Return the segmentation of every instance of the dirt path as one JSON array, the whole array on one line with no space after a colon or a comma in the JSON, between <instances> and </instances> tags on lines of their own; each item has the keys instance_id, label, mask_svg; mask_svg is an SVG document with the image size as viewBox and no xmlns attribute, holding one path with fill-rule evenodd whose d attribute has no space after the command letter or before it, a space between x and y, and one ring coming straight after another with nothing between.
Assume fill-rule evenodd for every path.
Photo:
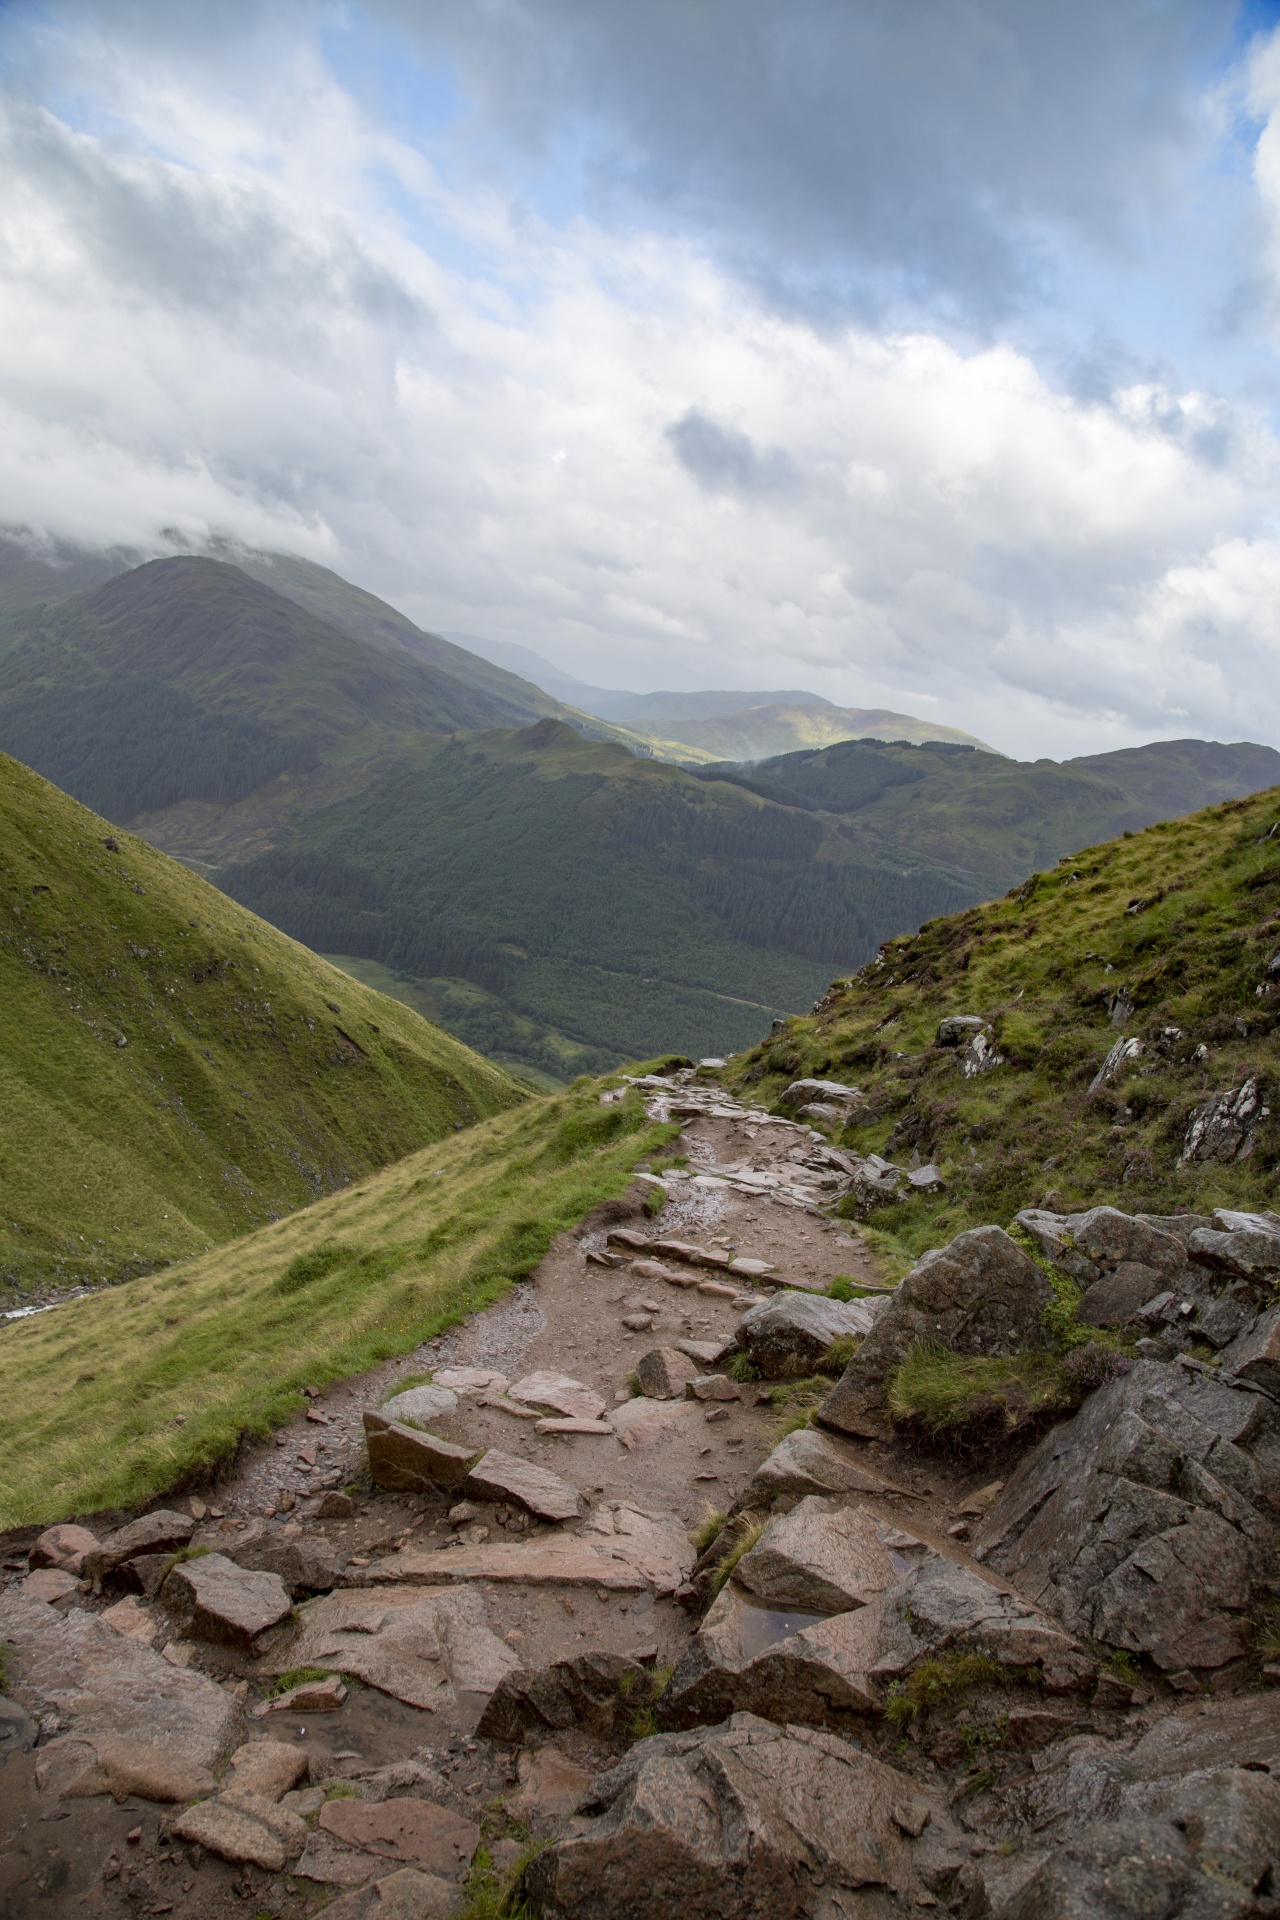
<instances>
[{"instance_id":1,"label":"dirt path","mask_svg":"<svg viewBox=\"0 0 1280 1920\"><path fill-rule=\"evenodd\" d=\"M211 1483L173 1505L200 1521L195 1543L230 1554L255 1529L277 1544L328 1550L344 1569L338 1582L358 1593L380 1579L396 1554L440 1555L430 1568L503 1543L533 1545L576 1534L588 1545L619 1508L638 1509L683 1539L709 1507L731 1510L777 1439L778 1410L751 1384L733 1401L678 1402L651 1436L546 1431L499 1396L470 1393L433 1431L548 1469L581 1493L584 1517L553 1529L509 1499L472 1500L462 1521L449 1522L456 1495L370 1489L361 1416L410 1381L442 1369L489 1369L510 1381L538 1371L572 1376L612 1410L630 1399L635 1364L653 1348L729 1341L745 1307L785 1284L821 1293L841 1274L866 1287L884 1284L857 1231L818 1210L833 1170L819 1134L745 1110L684 1075L682 1085L648 1088L655 1113L683 1116L686 1165L658 1182L642 1175L629 1201L612 1207L613 1222L768 1266L766 1279L650 1259L624 1260L608 1244L609 1218L596 1217L555 1243L533 1277L496 1306L407 1357L324 1393L273 1441L248 1447ZM166 1913L202 1920L231 1913L302 1914L344 1887L339 1883L234 1863L164 1837L174 1811L133 1796L59 1799L36 1784L41 1752L76 1719L46 1712L39 1746L6 1761L0 1837L0 1908L10 1920L46 1915ZM490 1834L503 1834L505 1800L538 1832L551 1816L534 1785L511 1797L530 1761L473 1734L486 1696L462 1689L432 1712L373 1686L352 1686L339 1711L247 1720L247 1738L264 1733L306 1748L311 1782L353 1780L362 1796L379 1768L413 1759L434 1771L433 1796L472 1816L487 1806ZM493 1635L528 1669L589 1652L623 1655L660 1668L675 1666L697 1623L660 1580L615 1590L596 1583L484 1577L474 1579ZM911 1494L887 1505L943 1538L973 1478L869 1444L860 1453ZM182 1656L247 1711L267 1685L257 1656L196 1639ZM578 1724L554 1735L564 1761L592 1770L615 1756L626 1729ZM31 1531L7 1540L6 1587L22 1590ZM101 1612L120 1597L77 1590L47 1610ZM142 1597L157 1651L180 1636L160 1607ZM370 1877L405 1863L361 1855ZM104 1515L91 1522L100 1537L132 1515ZM666 1192L657 1217L640 1210L644 1197Z\"/></svg>"}]
</instances>

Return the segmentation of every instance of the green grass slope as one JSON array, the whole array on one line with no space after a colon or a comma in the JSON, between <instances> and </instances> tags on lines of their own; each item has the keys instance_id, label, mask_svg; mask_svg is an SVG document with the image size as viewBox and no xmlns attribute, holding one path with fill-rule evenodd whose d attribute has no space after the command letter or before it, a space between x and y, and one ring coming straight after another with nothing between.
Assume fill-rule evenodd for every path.
<instances>
[{"instance_id":1,"label":"green grass slope","mask_svg":"<svg viewBox=\"0 0 1280 1920\"><path fill-rule=\"evenodd\" d=\"M550 719L528 729L424 743L358 796L306 816L263 857L221 870L218 880L239 899L318 950L380 962L412 979L463 978L503 1001L517 1015L592 1051L582 1062L596 1069L666 1048L702 1054L748 1045L776 1016L809 1004L837 966L871 954L883 936L974 897L947 876L857 862L838 832L813 816L582 737Z\"/></svg>"},{"instance_id":2,"label":"green grass slope","mask_svg":"<svg viewBox=\"0 0 1280 1920\"><path fill-rule=\"evenodd\" d=\"M713 770L779 802L840 814L865 857L924 861L981 879L996 890L1081 845L1267 788L1280 780L1280 752L1258 744L1173 741L1068 761L1017 762L984 752L965 752L934 743L914 746L858 739L818 752L789 754L751 766Z\"/></svg>"},{"instance_id":3,"label":"green grass slope","mask_svg":"<svg viewBox=\"0 0 1280 1920\"><path fill-rule=\"evenodd\" d=\"M347 978L145 843L115 829L16 761L0 754L0 1280L11 1293L44 1284L118 1280L245 1232L522 1097L509 1077L400 1005Z\"/></svg>"},{"instance_id":4,"label":"green grass slope","mask_svg":"<svg viewBox=\"0 0 1280 1920\"><path fill-rule=\"evenodd\" d=\"M276 1225L126 1287L67 1303L51 1312L0 1327L0 1528L130 1504L175 1486L226 1456L243 1433L266 1433L303 1405L301 1389L346 1377L405 1351L498 1296L537 1265L555 1233L576 1223L592 1204L625 1188L634 1162L679 1131L647 1123L638 1096L604 1109L590 1083L551 1100L540 1099L441 1141Z\"/></svg>"},{"instance_id":5,"label":"green grass slope","mask_svg":"<svg viewBox=\"0 0 1280 1920\"><path fill-rule=\"evenodd\" d=\"M993 903L939 920L889 944L852 979L835 984L816 1010L732 1063L730 1080L766 1099L794 1076L815 1074L857 1084L869 1098L843 1139L861 1152L876 1150L903 1163L937 1161L949 1183L947 1194L883 1210L874 1219L918 1251L978 1222L1008 1222L1018 1209L1043 1203L1068 1210L1108 1202L1129 1211L1210 1210L1214 1205L1275 1206L1280 1199L1280 974L1268 971L1280 948L1280 788L1075 853ZM1261 1106L1244 1157L1183 1159L1189 1122L1197 1107L1253 1079ZM937 1045L938 1022L955 1013L986 1017L1001 1065L966 1079L956 1050ZM1107 1055L1121 1037L1140 1040L1142 1050L1108 1082L1093 1086Z\"/></svg>"},{"instance_id":6,"label":"green grass slope","mask_svg":"<svg viewBox=\"0 0 1280 1920\"><path fill-rule=\"evenodd\" d=\"M799 750L816 750L853 737L916 743L934 740L983 746L976 737L954 728L881 709L844 709L825 704L749 704L745 695L743 708L730 713L686 715L657 708L649 719L628 714L624 723L642 734L649 733L719 759L753 762Z\"/></svg>"}]
</instances>

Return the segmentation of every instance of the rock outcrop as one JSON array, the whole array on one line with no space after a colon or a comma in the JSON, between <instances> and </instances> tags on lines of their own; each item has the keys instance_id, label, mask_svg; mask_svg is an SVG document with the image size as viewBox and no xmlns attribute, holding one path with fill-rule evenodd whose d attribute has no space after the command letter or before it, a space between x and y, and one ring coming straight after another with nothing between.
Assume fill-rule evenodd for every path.
<instances>
[{"instance_id":1,"label":"rock outcrop","mask_svg":"<svg viewBox=\"0 0 1280 1920\"><path fill-rule=\"evenodd\" d=\"M750 1308L738 1324L736 1335L738 1348L758 1367L763 1378L774 1380L810 1374L819 1366L837 1340L867 1336L875 1322L875 1312L861 1301L843 1303L818 1295L794 1291L785 1291Z\"/></svg>"},{"instance_id":2,"label":"rock outcrop","mask_svg":"<svg viewBox=\"0 0 1280 1920\"><path fill-rule=\"evenodd\" d=\"M642 1739L619 1764L596 1779L565 1837L530 1864L525 1885L539 1911L560 1920L667 1920L675 1913L710 1913L723 1920L794 1920L797 1915L872 1912L843 1902L876 1891L904 1903L934 1904L931 1886L945 1887L968 1854L968 1844L942 1802L922 1795L915 1781L829 1735L737 1714L724 1725Z\"/></svg>"},{"instance_id":3,"label":"rock outcrop","mask_svg":"<svg viewBox=\"0 0 1280 1920\"><path fill-rule=\"evenodd\" d=\"M1055 1296L1046 1275L1001 1228L989 1226L966 1231L944 1248L925 1253L879 1313L872 1328L821 1407L819 1417L823 1424L844 1432L874 1436L885 1427L884 1384L915 1342L932 1342L964 1354L1006 1355L1049 1345L1042 1315Z\"/></svg>"}]
</instances>

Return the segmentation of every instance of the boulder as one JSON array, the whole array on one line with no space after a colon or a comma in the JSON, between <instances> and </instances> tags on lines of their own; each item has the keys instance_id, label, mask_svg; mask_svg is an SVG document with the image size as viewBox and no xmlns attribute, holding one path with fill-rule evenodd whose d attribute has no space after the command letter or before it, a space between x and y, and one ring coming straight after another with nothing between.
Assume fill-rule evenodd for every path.
<instances>
[{"instance_id":1,"label":"boulder","mask_svg":"<svg viewBox=\"0 0 1280 1920\"><path fill-rule=\"evenodd\" d=\"M130 1580L126 1570L140 1557L167 1556L189 1544L196 1525L191 1515L161 1509L143 1516L108 1536L98 1547L84 1552L81 1572L94 1583L95 1592L107 1581L132 1585L136 1591L141 1589L138 1579Z\"/></svg>"},{"instance_id":2,"label":"boulder","mask_svg":"<svg viewBox=\"0 0 1280 1920\"><path fill-rule=\"evenodd\" d=\"M309 1762L306 1750L292 1743L265 1738L252 1741L240 1747L232 1756L232 1773L226 1785L240 1792L252 1792L267 1800L277 1801L308 1778Z\"/></svg>"},{"instance_id":3,"label":"boulder","mask_svg":"<svg viewBox=\"0 0 1280 1920\"><path fill-rule=\"evenodd\" d=\"M925 1253L875 1318L872 1328L818 1412L823 1424L849 1433L877 1435L885 1426L884 1383L916 1341L931 1341L965 1354L1007 1355L1048 1345L1042 1313L1055 1297L1047 1277L1001 1228L989 1225L962 1233L946 1247Z\"/></svg>"},{"instance_id":4,"label":"boulder","mask_svg":"<svg viewBox=\"0 0 1280 1920\"><path fill-rule=\"evenodd\" d=\"M1247 1158L1253 1153L1256 1126L1262 1099L1257 1080L1250 1075L1239 1087L1219 1093L1193 1111L1184 1138L1182 1158L1186 1161L1208 1161L1231 1162Z\"/></svg>"},{"instance_id":5,"label":"boulder","mask_svg":"<svg viewBox=\"0 0 1280 1920\"><path fill-rule=\"evenodd\" d=\"M1053 1612L1071 1632L1151 1658L1168 1671L1221 1668L1248 1650L1251 1583L1268 1563L1276 1533L1272 1510L1280 1491L1276 1407L1262 1395L1230 1384L1210 1372L1144 1358L1129 1373L1096 1391L1073 1420L1053 1431L1026 1457L982 1522L974 1542L976 1555L1012 1579L1029 1598Z\"/></svg>"},{"instance_id":6,"label":"boulder","mask_svg":"<svg viewBox=\"0 0 1280 1920\"><path fill-rule=\"evenodd\" d=\"M776 1106L786 1113L813 1102L835 1105L844 1114L865 1098L864 1093L858 1088L818 1078L808 1078L791 1082L777 1098Z\"/></svg>"},{"instance_id":7,"label":"boulder","mask_svg":"<svg viewBox=\"0 0 1280 1920\"><path fill-rule=\"evenodd\" d=\"M187 1809L173 1824L172 1832L177 1839L202 1847L229 1861L253 1865L269 1872L280 1872L305 1843L306 1829L302 1820L281 1809L270 1809L276 1817L271 1824L259 1817L254 1805L240 1806L211 1798ZM295 1844L274 1829L289 1819L295 1820L302 1833Z\"/></svg>"},{"instance_id":8,"label":"boulder","mask_svg":"<svg viewBox=\"0 0 1280 1920\"><path fill-rule=\"evenodd\" d=\"M1095 1281L1082 1295L1078 1310L1079 1319L1089 1325L1118 1328L1128 1324L1148 1302L1167 1290L1165 1276L1155 1268L1133 1261L1123 1261L1110 1273Z\"/></svg>"},{"instance_id":9,"label":"boulder","mask_svg":"<svg viewBox=\"0 0 1280 1920\"><path fill-rule=\"evenodd\" d=\"M1266 1228L1242 1228L1226 1231L1202 1228L1191 1235L1187 1243L1187 1253L1192 1262L1233 1279L1244 1280L1265 1288L1280 1272L1280 1232Z\"/></svg>"},{"instance_id":10,"label":"boulder","mask_svg":"<svg viewBox=\"0 0 1280 1920\"><path fill-rule=\"evenodd\" d=\"M475 1497L488 1500L496 1498L513 1500L538 1517L552 1522L577 1518L581 1511L581 1497L578 1490L549 1470L525 1459L491 1448L470 1468L465 1489Z\"/></svg>"},{"instance_id":11,"label":"boulder","mask_svg":"<svg viewBox=\"0 0 1280 1920\"><path fill-rule=\"evenodd\" d=\"M658 1400L670 1400L684 1397L685 1385L699 1375L699 1368L686 1353L674 1348L658 1348L649 1352L638 1361L635 1371L642 1396Z\"/></svg>"},{"instance_id":12,"label":"boulder","mask_svg":"<svg viewBox=\"0 0 1280 1920\"><path fill-rule=\"evenodd\" d=\"M744 1493L741 1505L768 1509L776 1499L808 1495L835 1494L880 1494L904 1491L862 1461L856 1449L810 1425L786 1435L760 1465Z\"/></svg>"},{"instance_id":13,"label":"boulder","mask_svg":"<svg viewBox=\"0 0 1280 1920\"><path fill-rule=\"evenodd\" d=\"M1148 1216L1130 1216L1111 1206L1100 1206L1081 1213L1062 1215L1040 1209L1025 1209L1016 1216L1016 1222L1033 1240L1041 1253L1086 1289L1127 1262L1143 1266L1161 1274L1164 1286L1178 1287L1186 1267L1186 1247L1183 1238Z\"/></svg>"},{"instance_id":14,"label":"boulder","mask_svg":"<svg viewBox=\"0 0 1280 1920\"><path fill-rule=\"evenodd\" d=\"M103 1611L99 1618L115 1632L149 1646L154 1644L160 1629L160 1622L139 1605L135 1597L130 1595Z\"/></svg>"},{"instance_id":15,"label":"boulder","mask_svg":"<svg viewBox=\"0 0 1280 1920\"><path fill-rule=\"evenodd\" d=\"M245 1570L221 1554L209 1553L176 1564L167 1575L160 1593L161 1601L186 1636L251 1650L259 1636L289 1616L291 1609L290 1594L277 1574Z\"/></svg>"},{"instance_id":16,"label":"boulder","mask_svg":"<svg viewBox=\"0 0 1280 1920\"><path fill-rule=\"evenodd\" d=\"M531 1733L580 1727L595 1735L607 1736L637 1701L648 1700L652 1684L648 1672L632 1658L614 1653L593 1651L563 1659L541 1668L513 1670L503 1678L489 1700L477 1728L478 1736L514 1746Z\"/></svg>"},{"instance_id":17,"label":"boulder","mask_svg":"<svg viewBox=\"0 0 1280 1920\"><path fill-rule=\"evenodd\" d=\"M460 1695L489 1695L505 1675L520 1665L517 1655L491 1630L482 1594L468 1585L445 1589L343 1590L305 1603L299 1610L299 1631L286 1647L273 1654L262 1670L268 1673L286 1673L304 1665L350 1674L412 1706L435 1710L456 1708Z\"/></svg>"},{"instance_id":18,"label":"boulder","mask_svg":"<svg viewBox=\"0 0 1280 1920\"><path fill-rule=\"evenodd\" d=\"M921 1661L946 1653L977 1653L1007 1667L1039 1667L1047 1686L1064 1691L1085 1685L1097 1671L1081 1647L1052 1620L1018 1596L881 1520L869 1517L885 1556L878 1569L869 1547L863 1569L865 1602L825 1617L772 1602L766 1608L731 1579L717 1597L658 1703L659 1720L680 1728L745 1709L771 1718L847 1729L856 1719L880 1716L888 1687Z\"/></svg>"},{"instance_id":19,"label":"boulder","mask_svg":"<svg viewBox=\"0 0 1280 1920\"><path fill-rule=\"evenodd\" d=\"M737 1325L736 1343L768 1380L812 1374L836 1340L869 1334L874 1320L860 1302L842 1303L822 1296L787 1290L750 1308Z\"/></svg>"},{"instance_id":20,"label":"boulder","mask_svg":"<svg viewBox=\"0 0 1280 1920\"><path fill-rule=\"evenodd\" d=\"M29 1552L29 1565L32 1569L51 1568L77 1575L81 1575L85 1555L99 1551L100 1543L97 1537L86 1528L68 1523L61 1523L45 1530L33 1544Z\"/></svg>"},{"instance_id":21,"label":"boulder","mask_svg":"<svg viewBox=\"0 0 1280 1920\"><path fill-rule=\"evenodd\" d=\"M177 1803L213 1792L215 1783L212 1772L177 1753L147 1741L98 1732L90 1735L57 1737L42 1748L37 1763L37 1782L44 1790L57 1792L60 1798L84 1798L109 1793L121 1804L133 1795L159 1803Z\"/></svg>"},{"instance_id":22,"label":"boulder","mask_svg":"<svg viewBox=\"0 0 1280 1920\"><path fill-rule=\"evenodd\" d=\"M1280 1307L1274 1307L1259 1317L1249 1315L1233 1339L1225 1346L1221 1359L1222 1376L1254 1384L1273 1397L1280 1397Z\"/></svg>"},{"instance_id":23,"label":"boulder","mask_svg":"<svg viewBox=\"0 0 1280 1920\"><path fill-rule=\"evenodd\" d=\"M1162 1920L1201 1920L1205 1915L1224 1920L1259 1912L1251 1899L1252 1888L1240 1882L1231 1889L1210 1843L1206 1871L1200 1870L1197 1825L1132 1816L1125 1819L1093 1826L1051 1854L999 1910L1000 1920L1092 1920L1092 1915L1124 1920L1158 1914Z\"/></svg>"},{"instance_id":24,"label":"boulder","mask_svg":"<svg viewBox=\"0 0 1280 1920\"><path fill-rule=\"evenodd\" d=\"M277 1575L295 1598L304 1593L327 1592L338 1584L342 1576L343 1563L324 1539L283 1538L262 1521L255 1521L244 1531L229 1538L219 1533L198 1536L201 1544L216 1544L218 1550L242 1568Z\"/></svg>"},{"instance_id":25,"label":"boulder","mask_svg":"<svg viewBox=\"0 0 1280 1920\"><path fill-rule=\"evenodd\" d=\"M990 1024L979 1015L953 1015L945 1018L939 1023L936 1035L936 1044L942 1048L964 1047L978 1033L988 1030Z\"/></svg>"},{"instance_id":26,"label":"boulder","mask_svg":"<svg viewBox=\"0 0 1280 1920\"><path fill-rule=\"evenodd\" d=\"M22 1583L22 1590L28 1597L49 1604L54 1604L79 1591L81 1582L72 1574L47 1565L36 1569L27 1575ZM123 1601L118 1604L122 1607L128 1603ZM109 1609L113 1613L119 1609Z\"/></svg>"},{"instance_id":27,"label":"boulder","mask_svg":"<svg viewBox=\"0 0 1280 1920\"><path fill-rule=\"evenodd\" d=\"M889 1550L881 1538L885 1526L862 1508L811 1495L801 1500L790 1512L771 1521L757 1544L738 1561L734 1576L740 1586L775 1609L795 1608L817 1613L835 1613L861 1606L892 1583L895 1571Z\"/></svg>"},{"instance_id":28,"label":"boulder","mask_svg":"<svg viewBox=\"0 0 1280 1920\"><path fill-rule=\"evenodd\" d=\"M914 1840L894 1815L922 1798L914 1781L829 1735L737 1714L725 1725L643 1739L614 1767L596 1779L564 1838L535 1858L526 1871L526 1889L540 1913L582 1920L667 1920L671 1914L703 1913L724 1920L792 1920L800 1913L853 1913L847 1889L896 1897L902 1904L933 1904L928 1883L945 1886L969 1849L942 1802L926 1799L927 1822Z\"/></svg>"},{"instance_id":29,"label":"boulder","mask_svg":"<svg viewBox=\"0 0 1280 1920\"><path fill-rule=\"evenodd\" d=\"M365 1411L363 1419L370 1472L375 1484L390 1490L422 1491L461 1484L479 1452L386 1418L382 1414Z\"/></svg>"},{"instance_id":30,"label":"boulder","mask_svg":"<svg viewBox=\"0 0 1280 1920\"><path fill-rule=\"evenodd\" d=\"M200 1673L175 1668L148 1647L116 1635L95 1616L80 1609L62 1613L13 1591L0 1595L0 1641L11 1643L10 1686L19 1703L37 1716L57 1715L70 1737L89 1742L98 1734L143 1743L191 1766L213 1770L240 1742L244 1720L239 1706L220 1686Z\"/></svg>"},{"instance_id":31,"label":"boulder","mask_svg":"<svg viewBox=\"0 0 1280 1920\"><path fill-rule=\"evenodd\" d=\"M541 1408L549 1408L564 1416L597 1420L606 1410L606 1404L601 1396L570 1376L549 1372L536 1372L515 1382L507 1390L508 1397L518 1403Z\"/></svg>"},{"instance_id":32,"label":"boulder","mask_svg":"<svg viewBox=\"0 0 1280 1920\"><path fill-rule=\"evenodd\" d=\"M386 1420L418 1427L431 1426L437 1419L457 1411L458 1395L447 1386L431 1383L416 1386L398 1393L382 1403L378 1410Z\"/></svg>"}]
</instances>

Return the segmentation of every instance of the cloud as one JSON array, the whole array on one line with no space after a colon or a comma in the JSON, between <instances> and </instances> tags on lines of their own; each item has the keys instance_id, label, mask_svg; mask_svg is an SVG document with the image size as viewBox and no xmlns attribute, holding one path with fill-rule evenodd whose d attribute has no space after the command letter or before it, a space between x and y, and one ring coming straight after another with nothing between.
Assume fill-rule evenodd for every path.
<instances>
[{"instance_id":1,"label":"cloud","mask_svg":"<svg viewBox=\"0 0 1280 1920\"><path fill-rule=\"evenodd\" d=\"M96 39L92 7L38 16L16 49L0 132L7 188L0 217L0 518L55 537L157 550L165 526L194 543L222 537L297 551L336 567L429 624L533 645L589 681L645 686L808 683L839 702L928 712L1021 754L1081 752L1173 732L1280 738L1275 515L1280 503L1280 454L1265 417L1192 384L1140 374L1083 395L1067 392L1008 339L960 343L940 323L899 326L777 302L733 268L718 225L753 180L731 99L757 98L760 152L777 155L805 117L825 119L749 233L788 273L837 254L768 239L825 154L845 157L824 189L828 237L845 200L844 259L874 260L875 223L903 217L903 271L934 277L944 307L964 281L928 222L1035 143L1031 109L1060 29L1035 7L1030 41L997 6L935 8L904 131L872 97L908 69L896 8L735 9L737 39L717 3L675 14L545 5L545 45L531 46L532 16L508 0L486 51L474 9L449 9L444 36L472 90L462 132L510 116L508 146L553 144L562 107L630 48L640 78L617 137L633 151L628 220L606 217L623 176L616 153L594 207L552 220L504 193L493 168L460 169L458 129L437 152L321 48L307 9L227 9L190 58L179 52L185 9L120 8L117 37ZM1075 147L1100 142L1076 179L1057 99L1027 173L978 212L1004 235L1052 218L1121 232L1197 132L1173 82L1132 121L1099 131L1086 113ZM1118 69L1098 82L1111 106L1127 98L1156 13L1085 7L1079 33ZM721 194L704 235L635 212L663 195L639 160L673 128L672 178L687 147L697 195ZM693 97L719 44L729 76L708 83L704 156L694 165ZM964 153L933 212L910 212L951 142ZM986 267L991 313L1018 283L1016 263ZM841 74L863 124L839 126L831 88ZM1159 13L1173 39L1194 37L1191 16L1175 4ZM876 127L885 129L883 193L867 171ZM664 32L676 72L659 103L656 61ZM982 258L978 220L955 239L970 265ZM1063 100L1085 88L1084 55L1067 62ZM993 106L1021 59L1025 100Z\"/></svg>"}]
</instances>

